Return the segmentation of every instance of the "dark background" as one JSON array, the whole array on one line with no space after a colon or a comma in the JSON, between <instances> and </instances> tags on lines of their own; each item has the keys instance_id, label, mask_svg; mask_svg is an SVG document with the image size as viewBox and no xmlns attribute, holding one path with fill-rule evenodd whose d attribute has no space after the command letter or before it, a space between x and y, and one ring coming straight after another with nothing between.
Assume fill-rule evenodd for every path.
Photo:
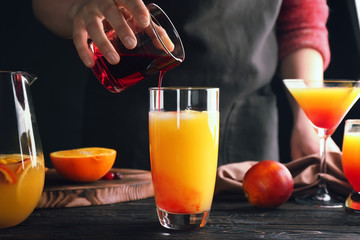
<instances>
[{"instance_id":1,"label":"dark background","mask_svg":"<svg viewBox=\"0 0 360 240\"><path fill-rule=\"evenodd\" d=\"M91 72L80 62L71 39L63 39L53 34L46 29L33 17L31 0L24 1L1 1L0 6L2 10L0 17L0 31L1 35L0 42L1 49L0 58L0 70L9 70L13 71L18 70L30 72L38 76L38 78L31 87L34 108L39 129L46 162L49 162L49 153L56 150L80 147L82 134L84 86Z\"/></svg>"},{"instance_id":2,"label":"dark background","mask_svg":"<svg viewBox=\"0 0 360 240\"><path fill-rule=\"evenodd\" d=\"M57 37L42 26L33 16L31 6L31 0L25 1L1 1L0 6L2 10L0 17L0 44L1 48L0 59L0 70L18 70L30 72L37 75L38 79L31 87L36 116L46 161L48 167L50 163L48 157L50 152L65 149L82 147L82 138L84 99L85 90L87 82L94 79L88 77L93 73L80 62L71 40ZM359 25L357 21L354 0L327 0L330 8L330 15L328 23L330 45L332 56L331 63L325 74L325 78L359 79L360 73L360 38ZM346 118L360 118L360 101L350 111ZM341 146L342 142L343 122L333 136L336 142ZM291 120L291 115L280 122L280 127L285 130ZM289 131L283 130L281 134L282 138L287 135ZM283 148L283 156L289 153ZM282 146L287 146L289 142L285 142Z\"/></svg>"},{"instance_id":3,"label":"dark background","mask_svg":"<svg viewBox=\"0 0 360 240\"><path fill-rule=\"evenodd\" d=\"M329 79L334 78L356 80L360 78L360 32L359 23L354 0L327 0L330 9L330 13L328 23L329 39L332 57L330 64L325 73L324 77ZM342 142L345 120L351 118L360 118L360 101L358 101L351 109L336 131L333 135L334 140L341 146Z\"/></svg>"}]
</instances>

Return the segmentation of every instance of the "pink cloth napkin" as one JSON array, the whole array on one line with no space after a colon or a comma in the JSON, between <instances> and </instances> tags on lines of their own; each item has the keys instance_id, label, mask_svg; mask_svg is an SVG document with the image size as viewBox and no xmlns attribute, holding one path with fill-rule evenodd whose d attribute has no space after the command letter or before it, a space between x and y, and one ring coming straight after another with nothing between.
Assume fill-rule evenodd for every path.
<instances>
[{"instance_id":1,"label":"pink cloth napkin","mask_svg":"<svg viewBox=\"0 0 360 240\"><path fill-rule=\"evenodd\" d=\"M342 153L331 152L327 154L327 170L325 174L320 174L320 159L318 155L312 155L284 164L290 171L294 180L294 185L293 196L314 192L319 184L319 176L322 175L326 180L327 186L329 191L339 195L346 196L352 191L352 188L346 179L342 169L342 161L341 163ZM244 161L246 162L241 162L223 165L218 168L216 181L215 194L222 192L237 192L242 193L242 180L247 170L257 163L256 161Z\"/></svg>"}]
</instances>

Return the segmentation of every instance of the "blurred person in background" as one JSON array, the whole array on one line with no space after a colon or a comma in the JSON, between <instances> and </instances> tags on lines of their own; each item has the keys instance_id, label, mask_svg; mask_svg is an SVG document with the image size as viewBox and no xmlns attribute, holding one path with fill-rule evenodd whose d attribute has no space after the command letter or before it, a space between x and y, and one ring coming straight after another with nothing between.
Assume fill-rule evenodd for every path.
<instances>
[{"instance_id":1,"label":"blurred person in background","mask_svg":"<svg viewBox=\"0 0 360 240\"><path fill-rule=\"evenodd\" d=\"M293 114L288 123L291 129L291 135L282 144L290 148L288 156L280 158L278 102L274 90L281 93L281 78L297 78L322 80L324 71L329 64L330 56L326 23L328 16L328 7L325 0L281 0L265 1L261 0L191 1L154 1L164 10L173 22L182 39L186 54L186 59L182 64L166 73L163 82L163 86L208 86L220 88L220 134L219 165L239 161L272 159L285 162L319 152L319 138L305 115L293 99L289 98ZM145 80L119 94L113 94L103 89L93 75L86 87L83 145L110 147L119 151L115 166L144 169L150 169L148 142L148 88L158 85L156 76ZM147 27L150 21L149 14L146 8L147 1L133 0L33 0L33 9L35 15L41 23L54 33L64 38L72 38L79 57L86 66L90 68L94 65L94 58L88 47L87 41L90 37L111 64L115 64L121 60L118 54L112 49L103 29L105 21L113 27L126 47L131 48L136 47L136 40L124 17L123 12L131 13L140 26ZM338 146L329 138L328 151L339 151ZM280 99L282 105L286 98Z\"/></svg>"}]
</instances>

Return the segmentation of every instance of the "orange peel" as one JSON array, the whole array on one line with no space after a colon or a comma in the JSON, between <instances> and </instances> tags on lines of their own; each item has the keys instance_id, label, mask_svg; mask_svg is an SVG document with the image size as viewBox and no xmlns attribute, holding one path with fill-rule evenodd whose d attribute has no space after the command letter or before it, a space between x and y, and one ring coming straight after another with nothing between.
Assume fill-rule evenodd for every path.
<instances>
[{"instance_id":1,"label":"orange peel","mask_svg":"<svg viewBox=\"0 0 360 240\"><path fill-rule=\"evenodd\" d=\"M3 164L0 164L0 183L3 180L11 184L11 183L15 183L16 181L15 175Z\"/></svg>"}]
</instances>

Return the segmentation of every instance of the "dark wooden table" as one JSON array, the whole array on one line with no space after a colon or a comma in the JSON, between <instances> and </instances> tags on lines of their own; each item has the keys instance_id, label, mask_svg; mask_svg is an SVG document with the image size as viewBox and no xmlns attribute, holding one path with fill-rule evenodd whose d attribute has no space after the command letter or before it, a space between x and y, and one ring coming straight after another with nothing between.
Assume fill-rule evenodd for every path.
<instances>
[{"instance_id":1,"label":"dark wooden table","mask_svg":"<svg viewBox=\"0 0 360 240\"><path fill-rule=\"evenodd\" d=\"M116 239L202 239L210 240L215 239L360 239L360 214L349 213L343 209L322 209L298 205L291 201L274 210L263 210L252 207L246 200L227 196L214 199L213 205L208 223L204 228L190 231L172 231L161 227L156 216L154 198L110 205L85 207L49 209L36 209L26 221L16 227L0 230L0 239L24 239L28 240L37 239L99 239L103 240Z\"/></svg>"}]
</instances>

